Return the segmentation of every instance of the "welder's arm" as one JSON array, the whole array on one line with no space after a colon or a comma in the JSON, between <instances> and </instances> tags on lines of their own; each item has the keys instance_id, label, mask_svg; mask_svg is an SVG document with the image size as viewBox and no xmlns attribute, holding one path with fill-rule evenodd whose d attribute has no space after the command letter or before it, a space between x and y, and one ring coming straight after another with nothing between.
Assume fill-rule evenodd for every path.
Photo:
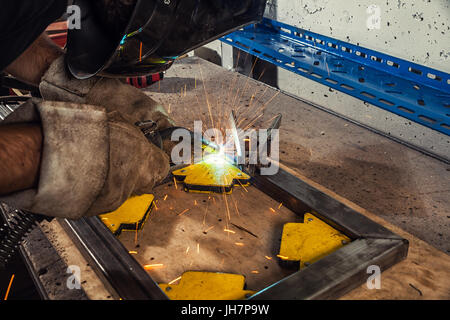
<instances>
[{"instance_id":1,"label":"welder's arm","mask_svg":"<svg viewBox=\"0 0 450 320\"><path fill-rule=\"evenodd\" d=\"M42 146L42 130L39 124L14 124L0 127L0 195L3 195L18 191L35 187L38 180Z\"/></svg>"},{"instance_id":2,"label":"welder's arm","mask_svg":"<svg viewBox=\"0 0 450 320\"><path fill-rule=\"evenodd\" d=\"M0 153L0 168L2 183L6 188L27 189L0 195L0 201L16 208L47 216L75 219L114 211L129 198L136 195L151 193L154 186L166 178L169 171L169 158L164 152L148 141L139 128L130 123L130 119L116 111L108 112L102 107L90 105L63 102L43 101L39 99L30 99L0 123L0 140L5 146ZM38 127L23 123L41 123L42 135L40 140ZM16 178L24 180L17 183Z\"/></svg>"},{"instance_id":3,"label":"welder's arm","mask_svg":"<svg viewBox=\"0 0 450 320\"><path fill-rule=\"evenodd\" d=\"M30 84L38 86L43 76L50 66L56 59L64 54L64 51L59 47L44 33L37 39L17 58L7 67L5 71L22 81Z\"/></svg>"}]
</instances>

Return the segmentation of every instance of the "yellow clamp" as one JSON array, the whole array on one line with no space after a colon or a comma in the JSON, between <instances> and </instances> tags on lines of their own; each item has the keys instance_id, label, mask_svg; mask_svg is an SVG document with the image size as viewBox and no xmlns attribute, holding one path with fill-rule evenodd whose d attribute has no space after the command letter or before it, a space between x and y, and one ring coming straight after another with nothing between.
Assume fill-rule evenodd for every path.
<instances>
[{"instance_id":1,"label":"yellow clamp","mask_svg":"<svg viewBox=\"0 0 450 320\"><path fill-rule=\"evenodd\" d=\"M284 225L280 249L278 257L284 262L300 262L300 269L315 262L337 250L351 241L351 239L310 213L306 213L304 217L304 223L288 223Z\"/></svg>"},{"instance_id":2,"label":"yellow clamp","mask_svg":"<svg viewBox=\"0 0 450 320\"><path fill-rule=\"evenodd\" d=\"M171 300L243 300L255 294L257 291L244 290L245 284L245 277L241 275L207 272L190 271L184 273L181 277L178 284L159 284L160 287Z\"/></svg>"}]
</instances>

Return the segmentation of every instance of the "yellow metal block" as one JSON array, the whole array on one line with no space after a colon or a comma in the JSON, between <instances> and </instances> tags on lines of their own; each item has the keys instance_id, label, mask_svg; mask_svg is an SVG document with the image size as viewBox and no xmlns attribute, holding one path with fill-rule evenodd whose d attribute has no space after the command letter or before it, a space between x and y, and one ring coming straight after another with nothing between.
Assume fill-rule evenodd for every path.
<instances>
[{"instance_id":1,"label":"yellow metal block","mask_svg":"<svg viewBox=\"0 0 450 320\"><path fill-rule=\"evenodd\" d=\"M254 291L244 290L245 282L245 277L241 275L205 272L198 272L190 271L183 274L180 280L179 284L158 284L171 300L243 300L257 292Z\"/></svg>"},{"instance_id":2,"label":"yellow metal block","mask_svg":"<svg viewBox=\"0 0 450 320\"><path fill-rule=\"evenodd\" d=\"M123 230L128 231L132 231L141 230L154 204L154 195L143 195L128 199L124 204L115 211L110 213L104 214L99 216L101 220L115 235L119 235Z\"/></svg>"},{"instance_id":3,"label":"yellow metal block","mask_svg":"<svg viewBox=\"0 0 450 320\"><path fill-rule=\"evenodd\" d=\"M350 242L349 238L337 230L333 228L312 214L306 212L304 219L304 223L288 223L284 225L280 249L278 257L284 261L300 261L300 268L304 267L319 260L337 250L346 244Z\"/></svg>"},{"instance_id":4,"label":"yellow metal block","mask_svg":"<svg viewBox=\"0 0 450 320\"><path fill-rule=\"evenodd\" d=\"M173 176L179 181L183 182L186 191L192 192L209 193L213 192L218 193L231 193L233 186L238 184L245 186L249 185L250 176L244 173L231 163L227 161L224 157L218 154L210 154L201 161L197 163L182 169L173 172Z\"/></svg>"}]
</instances>

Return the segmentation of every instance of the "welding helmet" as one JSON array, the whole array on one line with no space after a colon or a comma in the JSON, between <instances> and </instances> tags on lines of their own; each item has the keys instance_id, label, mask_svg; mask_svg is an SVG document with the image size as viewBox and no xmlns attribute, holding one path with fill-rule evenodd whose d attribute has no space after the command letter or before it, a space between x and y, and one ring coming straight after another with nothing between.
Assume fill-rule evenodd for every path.
<instances>
[{"instance_id":1,"label":"welding helmet","mask_svg":"<svg viewBox=\"0 0 450 320\"><path fill-rule=\"evenodd\" d=\"M81 29L69 29L67 47L66 62L69 70L77 79L86 79L97 74L107 77L132 77L158 73L166 70L172 65L176 58L182 55L246 25L257 22L263 17L266 0L112 0L108 3L132 2L133 7L125 24L112 32L98 16L98 5L94 8L96 1L88 0L73 0L73 5L77 5L81 10ZM102 1L107 4L108 0Z\"/></svg>"}]
</instances>

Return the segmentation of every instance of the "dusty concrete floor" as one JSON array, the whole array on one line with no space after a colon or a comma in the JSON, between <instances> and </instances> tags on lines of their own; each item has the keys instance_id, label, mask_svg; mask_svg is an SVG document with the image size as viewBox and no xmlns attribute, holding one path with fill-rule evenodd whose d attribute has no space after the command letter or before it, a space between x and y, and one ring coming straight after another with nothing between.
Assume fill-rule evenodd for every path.
<instances>
[{"instance_id":1,"label":"dusty concrete floor","mask_svg":"<svg viewBox=\"0 0 450 320\"><path fill-rule=\"evenodd\" d=\"M277 94L276 90L239 74L226 71L222 68L195 57L183 59L167 72L166 78L159 84L147 89L147 93L166 106L174 120L180 125L192 128L194 120L203 120L205 129L213 127L223 127L227 116L231 109L237 110L243 125L248 124L258 127L266 127L275 114L280 113L284 116L280 139L281 162L286 165L331 190L445 252L450 255L450 165L441 162L379 135L283 94ZM212 110L210 118L208 109Z\"/></svg>"}]
</instances>

